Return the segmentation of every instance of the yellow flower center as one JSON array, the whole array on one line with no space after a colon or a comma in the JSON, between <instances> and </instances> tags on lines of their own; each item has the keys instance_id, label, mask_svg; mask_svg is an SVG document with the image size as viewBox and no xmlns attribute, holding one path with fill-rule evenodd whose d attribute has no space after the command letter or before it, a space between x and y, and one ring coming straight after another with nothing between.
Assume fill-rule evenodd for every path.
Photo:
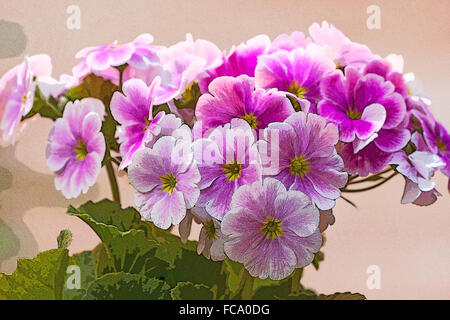
<instances>
[{"instance_id":1,"label":"yellow flower center","mask_svg":"<svg viewBox=\"0 0 450 320\"><path fill-rule=\"evenodd\" d=\"M73 149L75 153L76 157L76 161L84 161L88 153L86 144L80 139L78 139L78 143L77 144Z\"/></svg>"},{"instance_id":2,"label":"yellow flower center","mask_svg":"<svg viewBox=\"0 0 450 320\"><path fill-rule=\"evenodd\" d=\"M271 241L272 241L276 238L284 235L282 228L282 220L277 220L276 218L270 217L266 217L266 219L264 223L262 228L259 230Z\"/></svg>"},{"instance_id":3,"label":"yellow flower center","mask_svg":"<svg viewBox=\"0 0 450 320\"><path fill-rule=\"evenodd\" d=\"M214 222L211 218L204 223L205 230L205 234L208 239L212 241L216 239L217 235L217 230L215 226Z\"/></svg>"},{"instance_id":4,"label":"yellow flower center","mask_svg":"<svg viewBox=\"0 0 450 320\"><path fill-rule=\"evenodd\" d=\"M305 96L307 92L307 88L301 86L295 81L294 80L292 84L288 86L288 92L289 92L297 96L297 97L302 99L306 97Z\"/></svg>"},{"instance_id":5,"label":"yellow flower center","mask_svg":"<svg viewBox=\"0 0 450 320\"><path fill-rule=\"evenodd\" d=\"M114 50L117 49L121 48L125 45L121 44L112 44L114 45L110 45L109 48Z\"/></svg>"},{"instance_id":6,"label":"yellow flower center","mask_svg":"<svg viewBox=\"0 0 450 320\"><path fill-rule=\"evenodd\" d=\"M436 144L438 149L443 153L445 153L447 147L446 143L443 142L440 138L441 137L436 137Z\"/></svg>"},{"instance_id":7,"label":"yellow flower center","mask_svg":"<svg viewBox=\"0 0 450 320\"><path fill-rule=\"evenodd\" d=\"M347 111L347 115L350 119L354 120L358 120L361 119L362 114L356 110L352 109L351 109Z\"/></svg>"},{"instance_id":8,"label":"yellow flower center","mask_svg":"<svg viewBox=\"0 0 450 320\"><path fill-rule=\"evenodd\" d=\"M342 73L345 73L345 67L343 65L342 66L340 62L336 62L336 70L340 70Z\"/></svg>"},{"instance_id":9,"label":"yellow flower center","mask_svg":"<svg viewBox=\"0 0 450 320\"><path fill-rule=\"evenodd\" d=\"M172 194L177 184L177 180L175 176L171 173L173 172L169 172L169 173L165 175L160 177L160 179L162 183L162 191L166 191Z\"/></svg>"},{"instance_id":10,"label":"yellow flower center","mask_svg":"<svg viewBox=\"0 0 450 320\"><path fill-rule=\"evenodd\" d=\"M249 124L252 129L256 129L260 124L260 123L257 119L257 118L252 111L250 114L245 114L245 116L238 117L244 120Z\"/></svg>"},{"instance_id":11,"label":"yellow flower center","mask_svg":"<svg viewBox=\"0 0 450 320\"><path fill-rule=\"evenodd\" d=\"M143 132L145 132L148 128L150 124L150 123L153 121L147 118L149 117L144 117L145 121L145 126L142 131Z\"/></svg>"},{"instance_id":12,"label":"yellow flower center","mask_svg":"<svg viewBox=\"0 0 450 320\"><path fill-rule=\"evenodd\" d=\"M309 172L310 171L311 163L306 160L305 156L301 154L297 157L291 159L290 165L289 167L290 173L296 175L302 179L304 178L305 174Z\"/></svg>"},{"instance_id":13,"label":"yellow flower center","mask_svg":"<svg viewBox=\"0 0 450 320\"><path fill-rule=\"evenodd\" d=\"M242 168L241 164L237 163L237 162L235 159L234 162L230 164L226 164L222 166L222 168L224 171L226 175L226 179L227 181L236 180L240 178L241 176L241 172Z\"/></svg>"}]
</instances>

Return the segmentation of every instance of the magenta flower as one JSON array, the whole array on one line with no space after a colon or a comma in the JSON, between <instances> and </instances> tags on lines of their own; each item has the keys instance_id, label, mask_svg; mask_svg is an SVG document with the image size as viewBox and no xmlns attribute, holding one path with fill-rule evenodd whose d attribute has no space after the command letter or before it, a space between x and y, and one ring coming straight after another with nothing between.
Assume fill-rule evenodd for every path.
<instances>
[{"instance_id":1,"label":"magenta flower","mask_svg":"<svg viewBox=\"0 0 450 320\"><path fill-rule=\"evenodd\" d=\"M276 52L280 50L292 51L298 48L304 48L311 42L311 38L306 38L303 32L295 31L289 35L285 34L282 34L276 37L272 43L268 54Z\"/></svg>"},{"instance_id":2,"label":"magenta flower","mask_svg":"<svg viewBox=\"0 0 450 320\"><path fill-rule=\"evenodd\" d=\"M433 154L437 154L442 160L445 164L445 167L440 170L447 176L450 177L450 135L443 125L431 117L427 117L421 116L417 113L413 113L418 116L422 124L423 132L423 136L426 143L429 149Z\"/></svg>"},{"instance_id":3,"label":"magenta flower","mask_svg":"<svg viewBox=\"0 0 450 320\"><path fill-rule=\"evenodd\" d=\"M321 99L320 86L321 79L329 73L335 70L335 66L332 60L313 51L307 49L299 48L290 52L282 50L270 55L266 55L259 57L255 73L255 83L256 87L267 89L273 88L290 93L301 99L307 99L310 103L311 107L309 111L315 113L317 100Z\"/></svg>"},{"instance_id":4,"label":"magenta flower","mask_svg":"<svg viewBox=\"0 0 450 320\"><path fill-rule=\"evenodd\" d=\"M233 119L231 123L218 127L211 132L207 138L195 140L193 144L193 148L201 177L199 185L201 192L198 202L198 206L205 207L207 212L213 217L221 221L226 212L230 209L231 199L236 189L243 185L253 183L261 178L260 161L253 133L247 122L239 119Z\"/></svg>"},{"instance_id":5,"label":"magenta flower","mask_svg":"<svg viewBox=\"0 0 450 320\"><path fill-rule=\"evenodd\" d=\"M82 58L88 68L97 71L103 71L108 69L111 67L117 67L127 63L135 68L142 69L146 69L151 65L159 62L158 52L161 48L150 45L153 41L153 37L148 34L142 34L136 38L133 42L122 44L118 44L117 41L110 44L96 47L89 47L82 50L76 54L76 58Z\"/></svg>"},{"instance_id":6,"label":"magenta flower","mask_svg":"<svg viewBox=\"0 0 450 320\"><path fill-rule=\"evenodd\" d=\"M122 157L122 162L119 168L121 170L128 166L131 162L131 158L136 151L144 147L145 143L151 145L156 139L161 132L162 123L165 117L165 112L160 112L153 118L152 114L153 108L153 99L156 89L159 85L160 79L156 78L149 87L141 80L137 79L132 79L125 82L122 87L123 93L119 92L115 92L111 100L110 106L112 114L116 121L122 125L119 132L120 153Z\"/></svg>"},{"instance_id":7,"label":"magenta flower","mask_svg":"<svg viewBox=\"0 0 450 320\"><path fill-rule=\"evenodd\" d=\"M265 130L264 135L271 148L278 147L277 153L279 158L278 170L269 174L282 182L287 189L301 191L310 197L315 205L322 210L334 208L335 200L341 195L340 188L344 187L347 181L347 173L342 172L344 164L341 158L337 153L335 147L338 141L338 132L336 126L328 122L323 118L315 114L300 112L296 112L281 123L273 123ZM278 140L273 141L274 133L278 134ZM263 164L267 163L263 152L262 158ZM260 150L268 150L261 147L264 142L260 142Z\"/></svg>"},{"instance_id":8,"label":"magenta flower","mask_svg":"<svg viewBox=\"0 0 450 320\"><path fill-rule=\"evenodd\" d=\"M208 85L215 79L222 76L228 76L237 77L241 75L246 75L254 78L258 57L268 52L270 48L271 42L268 36L264 35L260 35L248 40L245 44L243 42L238 46L232 48L228 56L223 55L222 60L222 64L216 68L208 71L208 76L200 80L199 84L202 92L208 92Z\"/></svg>"},{"instance_id":9,"label":"magenta flower","mask_svg":"<svg viewBox=\"0 0 450 320\"><path fill-rule=\"evenodd\" d=\"M194 161L190 143L182 139L178 139L171 136L163 136L150 148L144 148L135 153L128 171L130 182L136 190L135 203L139 209L142 216L147 220L151 221L159 228L166 229L173 225L179 224L184 218L186 214L186 210L192 208L196 203L200 193L197 185L200 180L200 174Z\"/></svg>"},{"instance_id":10,"label":"magenta flower","mask_svg":"<svg viewBox=\"0 0 450 320\"><path fill-rule=\"evenodd\" d=\"M404 99L399 93L395 92L395 88L392 83L375 74L368 74L364 75L351 67L346 67L345 72L345 79L341 72L337 72L323 79L321 89L324 99L318 104L318 113L336 123L339 127L340 141L353 143L343 146L342 153L347 171L351 174L358 174L363 176L380 171L390 160L393 152L398 151L406 145L410 138L410 133L405 127L406 108Z\"/></svg>"},{"instance_id":11,"label":"magenta flower","mask_svg":"<svg viewBox=\"0 0 450 320\"><path fill-rule=\"evenodd\" d=\"M57 119L54 124L49 136L49 143L47 149L47 165L55 174L55 185L56 189L61 191L65 197L69 199L78 197L82 193L86 193L90 187L94 185L99 174L106 147L104 137L101 131L102 121L105 111L104 105L100 100L92 98L85 98L85 99L67 103L62 118Z\"/></svg>"},{"instance_id":12,"label":"magenta flower","mask_svg":"<svg viewBox=\"0 0 450 320\"><path fill-rule=\"evenodd\" d=\"M423 131L422 121L435 121L430 109L430 105L420 98L407 97L406 102L407 112L406 119L407 127L410 132L419 131Z\"/></svg>"},{"instance_id":13,"label":"magenta flower","mask_svg":"<svg viewBox=\"0 0 450 320\"><path fill-rule=\"evenodd\" d=\"M289 100L281 93L273 90L267 91L260 88L255 89L254 80L246 75L243 75L236 78L230 77L221 77L216 79L210 84L209 89L210 94L203 94L198 101L195 112L197 119L203 127L203 132L228 123L234 118L240 118L246 120L253 129L261 129L267 127L268 124L275 121L282 121L295 111L294 110Z\"/></svg>"},{"instance_id":14,"label":"magenta flower","mask_svg":"<svg viewBox=\"0 0 450 320\"><path fill-rule=\"evenodd\" d=\"M280 280L286 278L297 268L303 268L312 262L315 253L321 248L322 238L318 228L319 222L319 212L306 195L298 191L293 190L287 191L283 184L273 178L268 178L263 181L240 187L233 197L231 210L225 216L222 222L222 232L230 238L225 244L225 253L232 260L242 263L252 276L264 279Z\"/></svg>"},{"instance_id":15,"label":"magenta flower","mask_svg":"<svg viewBox=\"0 0 450 320\"><path fill-rule=\"evenodd\" d=\"M337 68L340 68L348 66L352 66L360 70L370 61L376 58L367 46L353 42L348 38L339 30L335 26L331 25L324 21L321 25L315 23L309 27L309 33L315 44L326 48L329 53L330 57L335 63Z\"/></svg>"},{"instance_id":16,"label":"magenta flower","mask_svg":"<svg viewBox=\"0 0 450 320\"><path fill-rule=\"evenodd\" d=\"M364 69L364 74L376 74L382 77L385 81L389 81L393 84L395 88L395 92L396 92L402 95L402 97L406 99L408 96L408 87L403 75L399 72L393 70L391 65L388 61L377 59L379 60L374 60L367 64Z\"/></svg>"},{"instance_id":17,"label":"magenta flower","mask_svg":"<svg viewBox=\"0 0 450 320\"><path fill-rule=\"evenodd\" d=\"M426 205L430 205L436 201L439 194L435 189L435 183L430 180L433 176L436 170L441 169L446 165L439 156L430 152L429 151L421 135L416 131L412 136L411 141L414 143L416 151L415 151L408 155L404 151L400 151L394 154L390 164L396 165L396 170L404 176L406 182L403 196L401 201L403 204L412 203L423 206Z\"/></svg>"},{"instance_id":18,"label":"magenta flower","mask_svg":"<svg viewBox=\"0 0 450 320\"><path fill-rule=\"evenodd\" d=\"M30 112L33 105L35 90L35 85L34 81L42 77L49 77L52 71L52 67L49 55L34 55L36 56L26 57L24 62L10 70L0 79L0 132L4 141L10 141L15 142L15 137L19 129L21 118Z\"/></svg>"},{"instance_id":19,"label":"magenta flower","mask_svg":"<svg viewBox=\"0 0 450 320\"><path fill-rule=\"evenodd\" d=\"M351 67L345 68L345 79L341 72L336 72L324 79L321 86L322 93L324 100L319 103L318 110L319 114L337 123L339 127L340 136L340 140L344 142L352 142L357 138L360 140L366 140L383 128L385 132L380 132L379 136L383 134L399 137L390 145L388 139L378 139L377 144L380 148L386 151L396 151L406 144L405 140L409 140L409 136L405 133L396 129L403 120L405 116L406 110L405 102L400 94L394 92L394 87L391 82L385 82L383 78L374 74L369 74L363 75Z\"/></svg>"}]
</instances>

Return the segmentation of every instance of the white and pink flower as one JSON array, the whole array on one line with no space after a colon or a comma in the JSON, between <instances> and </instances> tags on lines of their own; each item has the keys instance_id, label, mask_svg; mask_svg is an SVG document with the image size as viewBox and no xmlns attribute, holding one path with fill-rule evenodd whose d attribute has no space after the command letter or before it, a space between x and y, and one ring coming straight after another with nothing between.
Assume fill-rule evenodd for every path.
<instances>
[{"instance_id":1,"label":"white and pink flower","mask_svg":"<svg viewBox=\"0 0 450 320\"><path fill-rule=\"evenodd\" d=\"M63 117L56 120L52 129L49 135L49 143L47 147L47 165L55 174L55 185L56 189L62 192L65 197L69 199L78 197L82 193L87 193L88 189L94 185L100 172L106 148L104 137L101 131L102 122L106 108L100 100L92 98L85 98L85 99L67 103L64 112Z\"/></svg>"}]
</instances>

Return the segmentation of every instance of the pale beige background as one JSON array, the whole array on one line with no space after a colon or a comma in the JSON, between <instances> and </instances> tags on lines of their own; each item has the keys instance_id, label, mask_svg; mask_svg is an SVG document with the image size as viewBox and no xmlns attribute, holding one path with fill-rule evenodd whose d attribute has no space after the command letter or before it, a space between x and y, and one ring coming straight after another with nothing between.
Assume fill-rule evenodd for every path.
<instances>
[{"instance_id":1,"label":"pale beige background","mask_svg":"<svg viewBox=\"0 0 450 320\"><path fill-rule=\"evenodd\" d=\"M20 23L24 27L28 42L25 54L48 53L53 58L54 75L69 71L76 62L74 55L80 49L87 46L107 43L113 40L128 41L143 32L153 33L158 44L169 45L184 38L186 32L215 42L222 50L260 33L265 33L274 38L277 34L306 29L312 22L326 20L336 25L355 41L365 43L375 52L383 56L392 53L402 54L406 61L406 71L414 71L422 80L427 93L433 100L433 113L450 129L450 29L448 21L450 0L347 1L291 0L253 1L226 1L198 0L184 1L40 0L0 1L0 18ZM319 273L309 267L303 282L325 293L350 290L361 292L371 299L399 298L412 299L450 298L450 196L446 189L447 179L439 174L436 178L439 190L445 195L435 205L424 208L399 203L403 188L403 179L398 177L381 188L364 194L351 195L351 199L358 204L358 210L339 200L335 210L337 223L327 231L326 260L321 264ZM9 240L0 244L0 271L13 271L17 257L32 257L39 251L55 247L57 234L64 228L70 228L74 234L72 252L92 248L99 239L82 223L64 214L66 206L70 203L77 205L89 199L97 200L110 196L105 171L100 177L96 186L86 195L74 201L66 201L53 187L53 178L45 163L45 143L52 122L37 118L29 124L20 140L14 147L0 148L0 232ZM382 30L367 30L366 25L366 9L372 3L381 7ZM73 4L81 7L81 29L73 31L66 29L66 7ZM366 286L366 268L372 264L381 267L381 290L369 290ZM132 192L125 177L121 177L123 205L132 205ZM0 75L21 61L23 54L18 58L0 59Z\"/></svg>"}]
</instances>

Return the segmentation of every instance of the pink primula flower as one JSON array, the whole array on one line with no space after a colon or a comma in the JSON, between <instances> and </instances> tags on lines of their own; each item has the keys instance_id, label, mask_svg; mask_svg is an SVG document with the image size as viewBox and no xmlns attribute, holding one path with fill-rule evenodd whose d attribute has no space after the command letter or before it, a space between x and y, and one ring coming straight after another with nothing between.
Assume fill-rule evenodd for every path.
<instances>
[{"instance_id":1,"label":"pink primula flower","mask_svg":"<svg viewBox=\"0 0 450 320\"><path fill-rule=\"evenodd\" d=\"M82 193L86 193L95 183L99 174L104 156L106 147L104 137L101 131L102 121L105 111L104 105L100 100L92 98L86 98L80 101L68 102L64 111L63 117L56 120L49 135L49 143L47 149L47 165L56 174L55 183L56 189L61 191L65 197L69 199L78 197Z\"/></svg>"},{"instance_id":2,"label":"pink primula flower","mask_svg":"<svg viewBox=\"0 0 450 320\"><path fill-rule=\"evenodd\" d=\"M35 90L35 80L41 77L50 77L52 70L51 61L49 55L34 55L36 56L26 57L24 62L7 72L0 80L0 132L4 141L15 141L15 137L19 129L21 118L30 112L33 105Z\"/></svg>"}]
</instances>

